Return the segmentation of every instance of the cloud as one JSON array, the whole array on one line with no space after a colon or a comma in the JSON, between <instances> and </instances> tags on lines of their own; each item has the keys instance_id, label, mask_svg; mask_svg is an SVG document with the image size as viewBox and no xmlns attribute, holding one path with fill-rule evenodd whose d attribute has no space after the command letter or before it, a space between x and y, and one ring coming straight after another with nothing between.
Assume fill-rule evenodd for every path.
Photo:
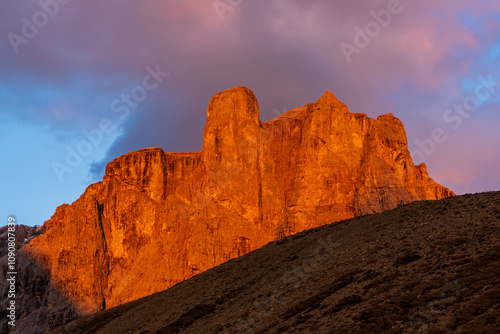
<instances>
[{"instance_id":1,"label":"cloud","mask_svg":"<svg viewBox=\"0 0 500 334\"><path fill-rule=\"evenodd\" d=\"M476 82L478 75L500 77L497 65L500 3L486 0L479 6L471 0L417 1L401 1L402 11L391 16L390 23L377 34L347 62L340 46L342 42L353 44L357 27L364 30L369 22L376 22L372 12L387 10L390 0L337 2L286 0L232 2L232 9L224 12L222 20L212 1L116 0L70 1L58 10L28 43L19 45L19 52L15 53L8 38L0 38L0 118L5 121L23 122L49 129L53 134L55 155L64 159L66 146L73 145L83 138L82 132L98 128L102 119L110 119L118 128L98 150L104 154L101 160L90 154L83 165L93 180L100 179L106 162L122 154L148 146L158 146L167 151L192 151L201 149L207 106L212 95L228 88L246 86L253 90L259 100L261 119L266 121L277 116L275 110L291 109L317 100L326 90L330 90L354 112L367 113L371 118L390 111L404 121L411 146L415 139L425 139L434 128L444 126L442 116L446 109L469 94L464 88L464 81ZM499 180L493 169L474 167L479 160L483 166L496 166L500 161L496 154L479 156L473 149L463 149L471 136L493 148L498 137L491 131L472 132L465 126L455 133L455 139L443 144L437 154L426 158L431 175L451 188L477 190L489 179ZM122 120L112 107L113 102L142 84L148 66L158 66L171 74ZM33 15L42 10L36 1L13 1L0 3L0 30L6 36L10 31L22 35L23 17L33 22ZM484 116L466 124L489 127L500 98L496 95L477 113ZM455 152L467 152L467 156Z\"/></svg>"}]
</instances>

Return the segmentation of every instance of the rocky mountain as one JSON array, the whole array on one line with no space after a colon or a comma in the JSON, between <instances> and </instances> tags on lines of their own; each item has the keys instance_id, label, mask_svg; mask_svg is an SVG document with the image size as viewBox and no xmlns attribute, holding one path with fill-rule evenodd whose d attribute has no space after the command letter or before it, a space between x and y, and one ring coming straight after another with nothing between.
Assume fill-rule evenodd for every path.
<instances>
[{"instance_id":1,"label":"rocky mountain","mask_svg":"<svg viewBox=\"0 0 500 334\"><path fill-rule=\"evenodd\" d=\"M364 114L352 113L329 91L316 102L290 111L266 123L260 122L258 102L251 90L240 87L216 94L209 103L202 151L190 153L165 153L161 148L148 148L119 157L108 164L102 181L88 187L82 196L72 204L58 207L53 217L44 224L45 233L34 239L20 251L26 268L36 268L37 275L46 275L35 284L28 273L20 285L20 293L32 293L33 287L37 286L38 302L26 305L25 316L45 329L80 315L100 311L163 290L206 270L258 248L278 238L336 221L395 208L398 203L430 199L435 200L454 195L451 191L435 183L428 175L424 163L415 167L408 151L405 131L402 123L390 113L373 119ZM73 305L68 309L55 311L59 305Z\"/></svg>"},{"instance_id":2,"label":"rocky mountain","mask_svg":"<svg viewBox=\"0 0 500 334\"><path fill-rule=\"evenodd\" d=\"M38 226L17 225L16 229L15 238L15 248L19 249L30 242L31 240L44 232L43 226L37 225ZM7 254L8 246L8 225L0 227L0 258Z\"/></svg>"},{"instance_id":3,"label":"rocky mountain","mask_svg":"<svg viewBox=\"0 0 500 334\"><path fill-rule=\"evenodd\" d=\"M78 320L52 332L52 334L73 333L85 334L144 333L270 333L362 333L385 333L389 334L414 333L500 333L500 191L459 196L438 201L419 201L385 212L347 220L305 231L268 244L257 250L202 273L167 290Z\"/></svg>"}]
</instances>

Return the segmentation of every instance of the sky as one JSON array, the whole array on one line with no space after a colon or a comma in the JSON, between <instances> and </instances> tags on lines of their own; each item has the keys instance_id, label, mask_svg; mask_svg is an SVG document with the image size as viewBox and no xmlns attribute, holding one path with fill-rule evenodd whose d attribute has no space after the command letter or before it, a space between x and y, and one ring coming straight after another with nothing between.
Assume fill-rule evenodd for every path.
<instances>
[{"instance_id":1,"label":"sky","mask_svg":"<svg viewBox=\"0 0 500 334\"><path fill-rule=\"evenodd\" d=\"M500 118L500 2L495 0L417 0L328 1L272 0L140 0L6 0L0 3L0 225L5 225L9 216L15 216L18 224L37 225L49 219L59 205L75 201L89 184L102 180L106 163L123 154L147 147L160 147L169 153L201 150L207 106L212 95L229 88L246 86L254 92L259 102L261 121L268 121L288 110L316 101L328 89L353 112L364 113L373 118L391 112L405 123L410 151L415 163L425 162L431 178L459 194L500 190L499 122Z\"/></svg>"}]
</instances>

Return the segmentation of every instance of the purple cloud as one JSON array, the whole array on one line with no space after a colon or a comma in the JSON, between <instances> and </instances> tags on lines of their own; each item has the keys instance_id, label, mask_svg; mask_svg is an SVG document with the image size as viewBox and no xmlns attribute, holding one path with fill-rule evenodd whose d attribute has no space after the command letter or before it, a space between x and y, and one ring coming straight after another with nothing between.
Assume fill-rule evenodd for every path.
<instances>
[{"instance_id":1,"label":"purple cloud","mask_svg":"<svg viewBox=\"0 0 500 334\"><path fill-rule=\"evenodd\" d=\"M245 86L253 90L259 100L261 119L265 121L276 117L276 113L316 101L326 89L330 90L354 112L366 113L372 117L391 111L404 122L412 150L418 149L414 141L427 139L435 128L449 129L442 116L445 110L470 94L467 83L491 74L499 81L498 56L493 50L500 47L498 40L500 5L497 1L483 1L480 6L469 0L422 1L390 0L338 2L285 0L262 1L219 1L228 6L221 16L212 1L84 1L42 0L0 3L0 31L5 36L0 42L0 124L33 124L51 131L58 144L53 147L50 160L37 162L49 166L54 159L64 163L67 145L74 148L85 138L83 131L98 130L102 119L110 119L117 128L82 163L82 167L65 175L88 181L87 172L94 181L102 176L103 166L114 157L146 146L159 146L168 151L191 151L201 149L202 131L206 118L206 108L212 94L232 87ZM499 139L492 125L496 120L500 93L495 93L460 129L447 132L449 139L436 147L435 153L424 158L432 177L459 193L481 191L487 187L499 189L500 182L496 168L500 158L493 153ZM147 66L158 66L171 74L122 120L112 107L113 102L142 83ZM354 44L359 29L369 37L369 43L347 61L341 47L342 43ZM23 28L29 30L27 21L35 25L37 32L28 38L23 35ZM26 38L27 42L14 47L10 33ZM401 8L382 21L383 15L392 7ZM46 9L47 23L39 13L50 6L53 16ZM57 197L57 186L52 196Z\"/></svg>"}]
</instances>

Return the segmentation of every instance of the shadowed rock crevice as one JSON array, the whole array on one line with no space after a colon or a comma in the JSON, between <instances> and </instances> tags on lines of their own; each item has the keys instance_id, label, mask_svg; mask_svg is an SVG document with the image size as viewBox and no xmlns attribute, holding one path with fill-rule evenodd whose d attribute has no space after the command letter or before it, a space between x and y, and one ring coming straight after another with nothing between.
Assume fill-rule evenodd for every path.
<instances>
[{"instance_id":1,"label":"shadowed rock crevice","mask_svg":"<svg viewBox=\"0 0 500 334\"><path fill-rule=\"evenodd\" d=\"M286 237L286 242L272 242L259 249L206 271L167 290L138 301L98 313L93 318L91 327L87 316L53 332L57 334L74 332L103 334L112 333L270 333L325 333L500 333L500 214L500 191L479 194L459 196L436 201L419 201L383 213L368 215L323 226Z\"/></svg>"}]
</instances>

